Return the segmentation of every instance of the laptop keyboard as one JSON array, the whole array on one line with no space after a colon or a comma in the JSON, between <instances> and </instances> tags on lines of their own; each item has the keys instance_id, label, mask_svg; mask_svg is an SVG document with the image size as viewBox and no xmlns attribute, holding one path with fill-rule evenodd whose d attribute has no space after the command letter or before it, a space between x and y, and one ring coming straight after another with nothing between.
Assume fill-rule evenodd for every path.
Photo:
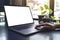
<instances>
[{"instance_id":1,"label":"laptop keyboard","mask_svg":"<svg viewBox=\"0 0 60 40\"><path fill-rule=\"evenodd\" d=\"M36 25L38 25L38 21L34 21L34 23L28 24L21 25L13 27L9 27L12 29L19 30L30 28L35 28Z\"/></svg>"}]
</instances>

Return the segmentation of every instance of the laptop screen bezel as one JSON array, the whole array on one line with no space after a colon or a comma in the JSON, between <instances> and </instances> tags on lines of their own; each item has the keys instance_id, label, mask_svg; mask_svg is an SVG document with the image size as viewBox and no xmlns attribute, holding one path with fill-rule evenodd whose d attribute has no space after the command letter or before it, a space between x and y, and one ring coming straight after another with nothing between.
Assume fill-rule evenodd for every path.
<instances>
[{"instance_id":1,"label":"laptop screen bezel","mask_svg":"<svg viewBox=\"0 0 60 40\"><path fill-rule=\"evenodd\" d=\"M8 21L7 20L5 8L4 7L5 19L5 24L7 27L11 27L20 26L20 25L8 26ZM33 24L34 23L33 16L31 10L29 6L20 6L20 7L29 7L31 14L31 15L33 22L32 23L20 24L22 25ZM20 5L3 5L6 6L14 6L19 7L19 6Z\"/></svg>"}]
</instances>

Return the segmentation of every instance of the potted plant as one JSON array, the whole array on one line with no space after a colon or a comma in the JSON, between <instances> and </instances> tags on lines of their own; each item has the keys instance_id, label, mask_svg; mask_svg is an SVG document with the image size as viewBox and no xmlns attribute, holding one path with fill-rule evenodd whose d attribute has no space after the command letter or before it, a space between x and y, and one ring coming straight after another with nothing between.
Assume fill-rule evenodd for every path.
<instances>
[{"instance_id":1,"label":"potted plant","mask_svg":"<svg viewBox=\"0 0 60 40\"><path fill-rule=\"evenodd\" d=\"M39 19L39 24L40 22L42 19L42 18L47 21L50 21L49 14L52 14L53 12L53 10L49 8L47 4L44 4L44 6L40 6L38 9L41 11L41 15L38 15ZM49 13L48 14L48 12L49 12Z\"/></svg>"},{"instance_id":2,"label":"potted plant","mask_svg":"<svg viewBox=\"0 0 60 40\"><path fill-rule=\"evenodd\" d=\"M52 19L54 23L59 24L60 22L60 17L59 15L58 19L54 19L57 18L55 16L51 16L51 20Z\"/></svg>"}]
</instances>

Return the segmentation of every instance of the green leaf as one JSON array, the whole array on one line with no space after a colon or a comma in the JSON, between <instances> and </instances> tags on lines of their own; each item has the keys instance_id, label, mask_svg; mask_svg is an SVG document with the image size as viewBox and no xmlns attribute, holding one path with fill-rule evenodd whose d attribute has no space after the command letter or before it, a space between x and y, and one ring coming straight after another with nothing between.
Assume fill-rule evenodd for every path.
<instances>
[{"instance_id":1,"label":"green leaf","mask_svg":"<svg viewBox=\"0 0 60 40\"><path fill-rule=\"evenodd\" d=\"M40 14L45 14L47 12L45 11L44 11Z\"/></svg>"},{"instance_id":2,"label":"green leaf","mask_svg":"<svg viewBox=\"0 0 60 40\"><path fill-rule=\"evenodd\" d=\"M51 16L51 19L54 20L55 18L55 16Z\"/></svg>"},{"instance_id":3,"label":"green leaf","mask_svg":"<svg viewBox=\"0 0 60 40\"><path fill-rule=\"evenodd\" d=\"M39 9L42 11L44 10L44 9L41 5Z\"/></svg>"},{"instance_id":4,"label":"green leaf","mask_svg":"<svg viewBox=\"0 0 60 40\"><path fill-rule=\"evenodd\" d=\"M59 19L60 21L60 17L58 17Z\"/></svg>"},{"instance_id":5,"label":"green leaf","mask_svg":"<svg viewBox=\"0 0 60 40\"><path fill-rule=\"evenodd\" d=\"M49 13L52 14L53 12L53 10L51 9L49 9Z\"/></svg>"},{"instance_id":6,"label":"green leaf","mask_svg":"<svg viewBox=\"0 0 60 40\"><path fill-rule=\"evenodd\" d=\"M56 23L59 24L59 20L56 20Z\"/></svg>"},{"instance_id":7,"label":"green leaf","mask_svg":"<svg viewBox=\"0 0 60 40\"><path fill-rule=\"evenodd\" d=\"M49 9L48 5L46 4L44 5L45 9Z\"/></svg>"}]
</instances>

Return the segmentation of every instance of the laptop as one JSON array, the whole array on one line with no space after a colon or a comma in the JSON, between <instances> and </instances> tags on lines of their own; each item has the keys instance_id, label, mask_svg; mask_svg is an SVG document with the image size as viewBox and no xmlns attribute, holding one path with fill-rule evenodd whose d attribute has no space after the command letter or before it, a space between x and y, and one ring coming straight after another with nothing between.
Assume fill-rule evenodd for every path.
<instances>
[{"instance_id":1,"label":"laptop","mask_svg":"<svg viewBox=\"0 0 60 40\"><path fill-rule=\"evenodd\" d=\"M40 31L38 30L37 29L36 31L35 26L38 25L38 22L33 20L32 14L29 7L27 6L9 6L5 5L4 7L5 11L5 18L6 24L8 28L9 29L20 34L25 35L29 35L34 34L38 32ZM35 22L36 22L36 23L35 24Z\"/></svg>"}]
</instances>

